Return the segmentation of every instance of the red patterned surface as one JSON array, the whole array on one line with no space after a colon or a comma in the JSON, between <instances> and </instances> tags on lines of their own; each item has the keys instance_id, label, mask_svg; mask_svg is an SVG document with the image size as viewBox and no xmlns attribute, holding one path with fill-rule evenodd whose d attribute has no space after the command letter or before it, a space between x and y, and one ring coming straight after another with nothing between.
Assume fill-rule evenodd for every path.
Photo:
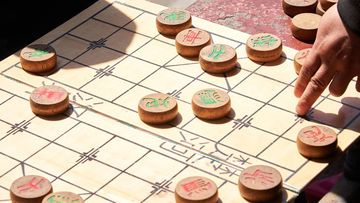
<instances>
[{"instance_id":1,"label":"red patterned surface","mask_svg":"<svg viewBox=\"0 0 360 203\"><path fill-rule=\"evenodd\" d=\"M290 28L291 22L291 18L284 14L281 3L281 0L198 0L186 9L193 15L210 21L219 24L251 34L255 34L261 32L266 32L274 34L280 37L283 41L284 45L297 49L301 49L311 47L311 44L304 43L296 39L292 36Z\"/></svg>"}]
</instances>

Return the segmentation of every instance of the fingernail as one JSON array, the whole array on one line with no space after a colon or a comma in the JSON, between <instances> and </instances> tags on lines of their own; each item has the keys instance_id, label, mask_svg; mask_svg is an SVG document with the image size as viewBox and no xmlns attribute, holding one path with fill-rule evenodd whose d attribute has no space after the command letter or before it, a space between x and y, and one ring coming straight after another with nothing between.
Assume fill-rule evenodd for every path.
<instances>
[{"instance_id":1,"label":"fingernail","mask_svg":"<svg viewBox=\"0 0 360 203\"><path fill-rule=\"evenodd\" d=\"M307 105L302 102L300 104L300 101L296 107L296 113L301 116L305 115L308 111L309 110L309 106L308 108Z\"/></svg>"}]
</instances>

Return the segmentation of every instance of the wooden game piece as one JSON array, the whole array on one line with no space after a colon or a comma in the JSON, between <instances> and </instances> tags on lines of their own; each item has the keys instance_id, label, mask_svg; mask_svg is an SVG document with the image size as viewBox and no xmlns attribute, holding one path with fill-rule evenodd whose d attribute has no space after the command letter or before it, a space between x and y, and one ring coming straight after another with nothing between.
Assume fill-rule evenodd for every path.
<instances>
[{"instance_id":1,"label":"wooden game piece","mask_svg":"<svg viewBox=\"0 0 360 203\"><path fill-rule=\"evenodd\" d=\"M326 11L323 9L319 1L316 8L316 14L321 15L319 16L323 16Z\"/></svg>"},{"instance_id":2,"label":"wooden game piece","mask_svg":"<svg viewBox=\"0 0 360 203\"><path fill-rule=\"evenodd\" d=\"M319 24L320 24L321 16L317 14L311 13L303 13L297 15L292 19L291 30L294 37L302 41L311 42L315 40L316 35Z\"/></svg>"},{"instance_id":3,"label":"wooden game piece","mask_svg":"<svg viewBox=\"0 0 360 203\"><path fill-rule=\"evenodd\" d=\"M308 126L300 130L297 137L297 146L299 153L308 158L324 158L335 152L337 148L337 136L334 130L330 128L325 126L316 125L314 126Z\"/></svg>"},{"instance_id":4,"label":"wooden game piece","mask_svg":"<svg viewBox=\"0 0 360 203\"><path fill-rule=\"evenodd\" d=\"M254 35L253 35L248 38L246 44L246 51L249 58L254 61L261 62L268 62L273 61L277 59L281 56L282 52L282 43L281 39L274 35L267 33L259 33Z\"/></svg>"},{"instance_id":5,"label":"wooden game piece","mask_svg":"<svg viewBox=\"0 0 360 203\"><path fill-rule=\"evenodd\" d=\"M237 55L235 49L230 46L223 44L211 44L201 49L199 56L199 62L202 69L207 72L212 73L223 73L231 70L235 68L237 63Z\"/></svg>"},{"instance_id":6,"label":"wooden game piece","mask_svg":"<svg viewBox=\"0 0 360 203\"><path fill-rule=\"evenodd\" d=\"M338 2L338 0L319 0L320 3L322 8L323 8L324 11L326 11L332 6Z\"/></svg>"},{"instance_id":7,"label":"wooden game piece","mask_svg":"<svg viewBox=\"0 0 360 203\"><path fill-rule=\"evenodd\" d=\"M51 116L59 114L67 110L69 105L69 99L68 92L64 89L61 87L53 85L50 85L46 86L42 86L37 88L31 93L30 98L30 105L32 110L34 114L41 116Z\"/></svg>"},{"instance_id":8,"label":"wooden game piece","mask_svg":"<svg viewBox=\"0 0 360 203\"><path fill-rule=\"evenodd\" d=\"M300 71L302 66L303 66L303 64L305 60L305 59L311 50L311 48L305 48L307 49L303 49L299 51L298 51L294 57L294 66L296 74L299 74Z\"/></svg>"},{"instance_id":9,"label":"wooden game piece","mask_svg":"<svg viewBox=\"0 0 360 203\"><path fill-rule=\"evenodd\" d=\"M52 192L52 187L50 181L45 178L40 176L34 175L27 175L29 176L24 176L17 179L12 183L10 190L10 196L13 203L41 203L44 197Z\"/></svg>"},{"instance_id":10,"label":"wooden game piece","mask_svg":"<svg viewBox=\"0 0 360 203\"><path fill-rule=\"evenodd\" d=\"M180 32L176 35L176 41L175 43L178 54L185 57L197 57L199 54L201 49L206 46L210 44L211 44L211 39L210 34L206 31L196 28L190 28L184 30Z\"/></svg>"},{"instance_id":11,"label":"wooden game piece","mask_svg":"<svg viewBox=\"0 0 360 203\"><path fill-rule=\"evenodd\" d=\"M30 72L36 73L40 73L49 71L55 68L57 61L57 57L54 47L53 49L50 45L42 44L35 44L24 47L20 53L20 62L23 69Z\"/></svg>"},{"instance_id":12,"label":"wooden game piece","mask_svg":"<svg viewBox=\"0 0 360 203\"><path fill-rule=\"evenodd\" d=\"M72 193L73 192L67 192L63 191L61 192L57 192L49 194L42 200L42 203L85 203L85 202L81 197L80 195Z\"/></svg>"},{"instance_id":13,"label":"wooden game piece","mask_svg":"<svg viewBox=\"0 0 360 203\"><path fill-rule=\"evenodd\" d=\"M193 113L198 117L204 119L217 119L221 118L225 116L230 112L231 108L231 101L229 95L224 91L218 89L210 88L209 89L205 89L198 91L193 95L192 100L192 105Z\"/></svg>"},{"instance_id":14,"label":"wooden game piece","mask_svg":"<svg viewBox=\"0 0 360 203\"><path fill-rule=\"evenodd\" d=\"M280 173L275 169L269 166L261 165L253 165L243 170L240 175L238 185L241 196L245 199L251 202L267 202L270 200L276 199L278 197L282 194L282 178Z\"/></svg>"},{"instance_id":15,"label":"wooden game piece","mask_svg":"<svg viewBox=\"0 0 360 203\"><path fill-rule=\"evenodd\" d=\"M176 186L175 191L175 197L176 203L216 203L218 200L218 190L216 184L211 180L207 178L198 176L191 176L193 177L188 177L181 180L180 180Z\"/></svg>"},{"instance_id":16,"label":"wooden game piece","mask_svg":"<svg viewBox=\"0 0 360 203\"><path fill-rule=\"evenodd\" d=\"M282 2L282 6L285 13L286 14L291 17L301 13L314 13L316 9L317 3L319 1L315 0L305 0L307 1L301 0L283 0Z\"/></svg>"},{"instance_id":17,"label":"wooden game piece","mask_svg":"<svg viewBox=\"0 0 360 203\"><path fill-rule=\"evenodd\" d=\"M169 95L161 93L154 93L146 96L141 99L138 105L138 110L140 118L143 122L150 124L163 124L175 119L178 113L178 108L177 104L176 99L175 99Z\"/></svg>"},{"instance_id":18,"label":"wooden game piece","mask_svg":"<svg viewBox=\"0 0 360 203\"><path fill-rule=\"evenodd\" d=\"M173 8L169 8L162 11L158 13L156 20L156 25L159 33L164 34L162 35L174 36L183 30L186 29L190 28L192 25L192 21L190 12L186 11L187 10Z\"/></svg>"}]
</instances>

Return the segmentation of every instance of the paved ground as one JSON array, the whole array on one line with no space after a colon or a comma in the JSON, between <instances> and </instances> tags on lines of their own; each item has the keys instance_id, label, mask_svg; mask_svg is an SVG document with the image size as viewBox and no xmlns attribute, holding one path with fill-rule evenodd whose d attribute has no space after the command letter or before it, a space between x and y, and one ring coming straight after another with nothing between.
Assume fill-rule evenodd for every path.
<instances>
[{"instance_id":1,"label":"paved ground","mask_svg":"<svg viewBox=\"0 0 360 203\"><path fill-rule=\"evenodd\" d=\"M234 29L253 34L260 32L266 32L274 34L280 37L285 45L298 49L300 49L311 46L311 45L301 42L293 37L290 30L291 18L284 14L281 3L281 1L259 0L205 0L198 0L193 4L187 8L192 14L199 17Z\"/></svg>"},{"instance_id":2,"label":"paved ground","mask_svg":"<svg viewBox=\"0 0 360 203\"><path fill-rule=\"evenodd\" d=\"M177 0L148 0L150 1L170 7L176 7L185 8L195 16L238 30L248 33L253 34L260 32L266 32L274 34L280 37L285 45L289 46L296 49L311 47L311 44L301 42L293 37L290 30L291 18L284 14L282 7L281 1L257 0Z\"/></svg>"}]
</instances>

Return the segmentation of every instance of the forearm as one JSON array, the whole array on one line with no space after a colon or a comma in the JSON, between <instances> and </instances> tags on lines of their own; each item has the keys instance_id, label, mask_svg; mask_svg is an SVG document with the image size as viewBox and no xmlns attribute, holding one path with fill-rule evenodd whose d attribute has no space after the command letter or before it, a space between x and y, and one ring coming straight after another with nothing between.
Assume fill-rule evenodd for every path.
<instances>
[{"instance_id":1,"label":"forearm","mask_svg":"<svg viewBox=\"0 0 360 203\"><path fill-rule=\"evenodd\" d=\"M360 0L339 0L337 7L338 9L339 14L343 22L349 29L355 33L360 36Z\"/></svg>"}]
</instances>

